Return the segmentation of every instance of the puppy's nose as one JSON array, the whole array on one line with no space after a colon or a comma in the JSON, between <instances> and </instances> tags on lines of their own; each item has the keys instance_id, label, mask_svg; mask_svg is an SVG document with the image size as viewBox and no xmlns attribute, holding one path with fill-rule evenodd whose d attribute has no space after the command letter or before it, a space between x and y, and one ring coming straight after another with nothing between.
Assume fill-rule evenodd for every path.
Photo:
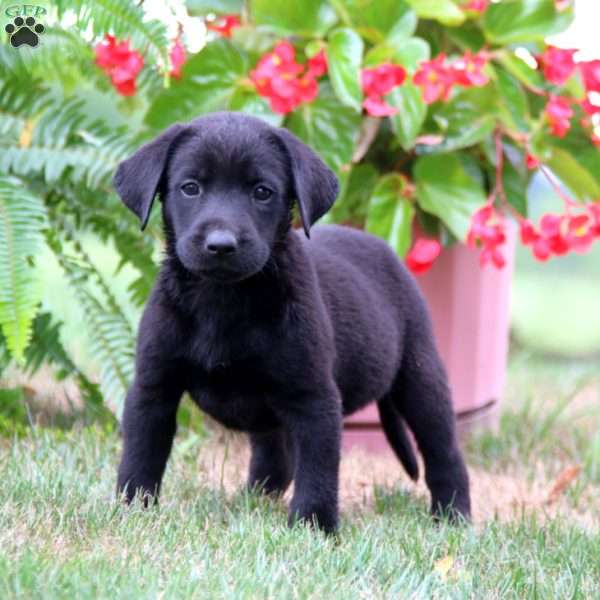
<instances>
[{"instance_id":1,"label":"puppy's nose","mask_svg":"<svg viewBox=\"0 0 600 600\"><path fill-rule=\"evenodd\" d=\"M213 230L207 235L205 243L205 249L212 254L220 256L233 254L237 248L237 240L232 232L225 230Z\"/></svg>"}]
</instances>

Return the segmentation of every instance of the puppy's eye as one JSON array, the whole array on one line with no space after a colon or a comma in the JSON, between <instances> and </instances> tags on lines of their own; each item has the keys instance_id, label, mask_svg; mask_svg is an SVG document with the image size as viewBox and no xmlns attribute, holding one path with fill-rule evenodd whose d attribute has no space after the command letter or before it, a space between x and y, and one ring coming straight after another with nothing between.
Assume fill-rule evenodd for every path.
<instances>
[{"instance_id":1,"label":"puppy's eye","mask_svg":"<svg viewBox=\"0 0 600 600\"><path fill-rule=\"evenodd\" d=\"M200 188L198 184L194 182L185 182L181 187L183 194L187 196L197 196L200 192Z\"/></svg>"},{"instance_id":2,"label":"puppy's eye","mask_svg":"<svg viewBox=\"0 0 600 600\"><path fill-rule=\"evenodd\" d=\"M253 195L254 199L260 202L265 202L269 200L273 194L273 191L262 185L260 185L254 188Z\"/></svg>"}]
</instances>

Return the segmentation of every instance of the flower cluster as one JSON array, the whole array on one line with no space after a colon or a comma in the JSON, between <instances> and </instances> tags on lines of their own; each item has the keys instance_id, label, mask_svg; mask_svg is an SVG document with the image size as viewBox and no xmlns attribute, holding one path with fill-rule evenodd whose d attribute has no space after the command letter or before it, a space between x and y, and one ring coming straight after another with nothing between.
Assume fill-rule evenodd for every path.
<instances>
[{"instance_id":1,"label":"flower cluster","mask_svg":"<svg viewBox=\"0 0 600 600\"><path fill-rule=\"evenodd\" d=\"M422 274L428 271L431 267L441 251L441 246L439 241L432 239L418 238L406 257L406 266L415 274Z\"/></svg>"},{"instance_id":2,"label":"flower cluster","mask_svg":"<svg viewBox=\"0 0 600 600\"><path fill-rule=\"evenodd\" d=\"M550 96L545 108L545 114L548 121L553 135L559 137L564 137L571 126L570 120L574 113L569 100L563 97L550 95Z\"/></svg>"},{"instance_id":3,"label":"flower cluster","mask_svg":"<svg viewBox=\"0 0 600 600\"><path fill-rule=\"evenodd\" d=\"M563 49L552 46L548 46L543 54L537 56L537 62L542 66L544 78L549 82L558 85L563 85L569 79L576 69L576 64L574 58L574 54L578 51L573 49Z\"/></svg>"},{"instance_id":4,"label":"flower cluster","mask_svg":"<svg viewBox=\"0 0 600 600\"><path fill-rule=\"evenodd\" d=\"M230 38L232 34L233 29L241 25L241 21L239 15L233 14L224 15L213 21L207 21L206 26L207 30L212 31L225 38Z\"/></svg>"},{"instance_id":5,"label":"flower cluster","mask_svg":"<svg viewBox=\"0 0 600 600\"><path fill-rule=\"evenodd\" d=\"M592 94L600 94L600 60L595 60L577 63L581 73L586 93L585 98L581 104L584 111L587 115L592 116L596 114L600 114L600 104L595 104L592 100Z\"/></svg>"},{"instance_id":6,"label":"flower cluster","mask_svg":"<svg viewBox=\"0 0 600 600\"><path fill-rule=\"evenodd\" d=\"M366 68L361 71L361 84L365 98L363 102L363 107L369 115L379 117L390 116L396 114L397 109L387 104L384 99L384 95L388 94L394 88L401 85L406 80L406 71L400 66L388 63L372 68Z\"/></svg>"},{"instance_id":7,"label":"flower cluster","mask_svg":"<svg viewBox=\"0 0 600 600\"><path fill-rule=\"evenodd\" d=\"M119 94L126 96L131 96L135 94L136 90L136 78L143 67L144 60L141 54L135 50L131 50L129 46L129 40L118 42L114 36L107 34L102 42L96 45L94 49L95 59L95 64L99 66L110 78L113 85Z\"/></svg>"},{"instance_id":8,"label":"flower cluster","mask_svg":"<svg viewBox=\"0 0 600 600\"><path fill-rule=\"evenodd\" d=\"M593 125L590 117L600 113L600 104L594 103L594 93L600 92L600 60L584 61L575 61L576 49L563 49L552 46L548 46L543 53L536 57L538 65L541 69L545 80L554 85L563 86L578 69L585 87L585 97L579 101L572 100L550 93L540 91L536 93L549 96L544 112L550 127L551 134L563 138L571 127L571 120L574 115L573 104L578 104L584 112L583 126L592 130L591 140L598 145L600 140L593 132Z\"/></svg>"},{"instance_id":9,"label":"flower cluster","mask_svg":"<svg viewBox=\"0 0 600 600\"><path fill-rule=\"evenodd\" d=\"M542 216L538 228L529 220L523 219L520 224L521 241L525 246L530 246L534 257L540 261L546 261L552 256L560 256L572 251L583 253L587 252L595 240L600 239L600 203L595 203L582 207L584 212L573 214L546 214Z\"/></svg>"},{"instance_id":10,"label":"flower cluster","mask_svg":"<svg viewBox=\"0 0 600 600\"><path fill-rule=\"evenodd\" d=\"M322 50L307 62L306 67L296 62L295 49L289 41L280 41L271 52L264 55L259 61L255 69L250 73L250 77L259 95L267 98L273 111L282 114L286 114L292 111L304 102L310 102L315 99L318 93L318 84L316 78L326 72L327 66L325 55Z\"/></svg>"},{"instance_id":11,"label":"flower cluster","mask_svg":"<svg viewBox=\"0 0 600 600\"><path fill-rule=\"evenodd\" d=\"M499 247L506 242L505 221L503 215L495 209L493 203L488 202L472 216L470 229L467 238L467 245L472 248L481 247L480 262L481 266L490 263L494 264L498 268L502 268L506 265L506 260Z\"/></svg>"},{"instance_id":12,"label":"flower cluster","mask_svg":"<svg viewBox=\"0 0 600 600\"><path fill-rule=\"evenodd\" d=\"M483 70L489 59L487 53L483 51L473 54L468 51L452 63L446 63L446 56L443 52L430 61L422 62L413 77L413 82L422 88L423 98L426 103L430 104L439 100L448 101L454 85L465 87L478 87L486 85L490 79Z\"/></svg>"}]
</instances>

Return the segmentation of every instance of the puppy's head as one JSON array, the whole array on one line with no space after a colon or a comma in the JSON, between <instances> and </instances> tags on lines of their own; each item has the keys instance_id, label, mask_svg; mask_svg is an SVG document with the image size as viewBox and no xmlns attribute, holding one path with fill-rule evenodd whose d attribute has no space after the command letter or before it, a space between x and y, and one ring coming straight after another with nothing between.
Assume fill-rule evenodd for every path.
<instances>
[{"instance_id":1,"label":"puppy's head","mask_svg":"<svg viewBox=\"0 0 600 600\"><path fill-rule=\"evenodd\" d=\"M116 189L125 204L139 217L143 229L147 223L155 196L159 194L163 204L163 215L178 258L187 270L197 275L223 282L242 280L262 270L268 260L275 242L288 230L293 200L297 201L304 230L308 237L311 225L329 210L337 195L338 185L336 177L314 152L286 130L272 127L260 120L240 113L214 113L185 124L174 125L120 164L114 179Z\"/></svg>"}]
</instances>

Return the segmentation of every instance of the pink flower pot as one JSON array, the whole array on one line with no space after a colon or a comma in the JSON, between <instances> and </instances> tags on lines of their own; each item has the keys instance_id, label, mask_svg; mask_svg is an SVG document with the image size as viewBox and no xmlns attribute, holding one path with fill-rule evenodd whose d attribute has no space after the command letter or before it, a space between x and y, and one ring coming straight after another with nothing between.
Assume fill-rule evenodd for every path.
<instances>
[{"instance_id":1,"label":"pink flower pot","mask_svg":"<svg viewBox=\"0 0 600 600\"><path fill-rule=\"evenodd\" d=\"M429 305L438 347L448 373L460 436L475 427L494 427L498 420L498 408L504 385L508 350L510 289L516 240L516 229L508 227L508 239L504 252L508 263L501 271L490 265L481 268L479 264L479 251L458 244L444 251L427 274L416 277ZM346 419L343 441L345 449L356 445L379 453L389 447L380 426L376 406L371 405Z\"/></svg>"}]
</instances>

